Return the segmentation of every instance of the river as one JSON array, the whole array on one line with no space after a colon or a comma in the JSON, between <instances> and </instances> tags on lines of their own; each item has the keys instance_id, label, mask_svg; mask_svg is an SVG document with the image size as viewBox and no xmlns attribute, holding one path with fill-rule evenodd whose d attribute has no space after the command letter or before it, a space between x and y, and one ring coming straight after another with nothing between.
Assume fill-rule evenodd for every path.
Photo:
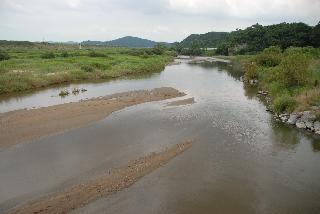
<instances>
[{"instance_id":1,"label":"river","mask_svg":"<svg viewBox=\"0 0 320 214\"><path fill-rule=\"evenodd\" d=\"M75 211L75 213L297 213L317 213L320 209L320 138L314 135L276 121L256 94L256 88L247 88L240 80L241 74L233 68L232 64L221 63L188 64L186 60L181 60L182 64L167 66L163 72L134 78L114 80L108 82L75 84L48 89L12 97L1 97L0 102L0 112L26 108L46 106L85 99L123 91L169 86L186 93L186 97L174 99L179 100L189 98L194 98L195 103L177 106L167 105L171 100L141 104L114 113L103 120L81 128L64 132L39 140L18 145L0 152L0 213L6 210L36 198L82 182L100 175L108 169L121 166L130 161L188 139L195 139L193 147L167 164L141 179L131 187L113 195L103 198ZM67 87L87 88L87 92L62 98L57 95L61 89Z\"/></svg>"}]
</instances>

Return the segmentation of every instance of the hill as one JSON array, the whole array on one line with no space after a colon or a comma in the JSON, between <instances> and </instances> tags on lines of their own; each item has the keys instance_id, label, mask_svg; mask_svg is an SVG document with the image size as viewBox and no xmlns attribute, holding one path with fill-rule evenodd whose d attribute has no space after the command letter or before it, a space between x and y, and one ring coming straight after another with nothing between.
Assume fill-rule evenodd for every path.
<instances>
[{"instance_id":1,"label":"hill","mask_svg":"<svg viewBox=\"0 0 320 214\"><path fill-rule=\"evenodd\" d=\"M315 26L310 26L304 23L283 23L265 26L258 24L253 25L243 30L239 29L230 33L227 38L223 43L218 46L217 53L225 55L256 53L268 47L273 46L278 46L283 50L291 46L300 47L304 47L308 46L319 47L320 45L320 23Z\"/></svg>"},{"instance_id":2,"label":"hill","mask_svg":"<svg viewBox=\"0 0 320 214\"><path fill-rule=\"evenodd\" d=\"M153 47L157 44L159 43L164 45L166 46L170 46L170 43L160 42L156 42L151 40L139 38L139 37L126 36L121 38L109 41L101 42L103 41L90 41L90 40L82 42L82 44L93 45L115 46L121 47L140 48L144 48Z\"/></svg>"},{"instance_id":3,"label":"hill","mask_svg":"<svg viewBox=\"0 0 320 214\"><path fill-rule=\"evenodd\" d=\"M192 34L185 39L180 43L182 46L186 48L191 47L192 43L196 42L197 43L201 45L199 46L203 46L207 48L214 48L216 47L224 41L227 37L229 33L225 32L207 32L209 33L201 34Z\"/></svg>"}]
</instances>

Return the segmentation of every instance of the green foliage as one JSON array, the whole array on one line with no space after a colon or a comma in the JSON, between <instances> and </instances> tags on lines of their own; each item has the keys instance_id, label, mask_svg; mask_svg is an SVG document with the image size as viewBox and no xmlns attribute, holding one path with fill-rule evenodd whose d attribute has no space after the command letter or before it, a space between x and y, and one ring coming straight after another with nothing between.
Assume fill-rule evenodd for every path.
<instances>
[{"instance_id":1,"label":"green foliage","mask_svg":"<svg viewBox=\"0 0 320 214\"><path fill-rule=\"evenodd\" d=\"M311 42L314 47L320 47L320 21L312 30L311 38Z\"/></svg>"},{"instance_id":2,"label":"green foliage","mask_svg":"<svg viewBox=\"0 0 320 214\"><path fill-rule=\"evenodd\" d=\"M281 61L282 55L282 50L277 46L271 46L271 47L264 49L261 53L257 55L255 60L259 66L272 67L279 65Z\"/></svg>"},{"instance_id":3,"label":"green foliage","mask_svg":"<svg viewBox=\"0 0 320 214\"><path fill-rule=\"evenodd\" d=\"M153 47L153 50L152 50L154 54L159 55L161 55L165 52L166 48L165 46L159 43L157 44Z\"/></svg>"},{"instance_id":4,"label":"green foliage","mask_svg":"<svg viewBox=\"0 0 320 214\"><path fill-rule=\"evenodd\" d=\"M289 95L288 94L284 94L276 98L273 102L272 108L274 112L278 113L287 112L292 112L297 104L295 99Z\"/></svg>"},{"instance_id":5,"label":"green foliage","mask_svg":"<svg viewBox=\"0 0 320 214\"><path fill-rule=\"evenodd\" d=\"M63 51L61 54L61 57L65 57L63 58L69 57L69 53L67 51Z\"/></svg>"},{"instance_id":6,"label":"green foliage","mask_svg":"<svg viewBox=\"0 0 320 214\"><path fill-rule=\"evenodd\" d=\"M219 44L216 51L217 54L228 56L229 54L229 50L228 52L229 45L226 43L221 43L223 44Z\"/></svg>"},{"instance_id":7,"label":"green foliage","mask_svg":"<svg viewBox=\"0 0 320 214\"><path fill-rule=\"evenodd\" d=\"M97 63L98 62L90 64L91 67L101 70L106 70L111 68L111 66L109 64Z\"/></svg>"},{"instance_id":8,"label":"green foliage","mask_svg":"<svg viewBox=\"0 0 320 214\"><path fill-rule=\"evenodd\" d=\"M320 92L319 88L320 74L320 68L319 49L311 47L289 47L283 53L279 47L274 47L274 46L266 49L254 57L254 63L250 63L245 66L245 79L248 80L258 78L258 87L269 91L269 95L273 98L272 105L273 110L278 113L285 111L300 111L305 110L309 107L320 103Z\"/></svg>"},{"instance_id":9,"label":"green foliage","mask_svg":"<svg viewBox=\"0 0 320 214\"><path fill-rule=\"evenodd\" d=\"M108 56L104 53L99 52L95 51L90 51L89 54L90 57L106 57Z\"/></svg>"},{"instance_id":10,"label":"green foliage","mask_svg":"<svg viewBox=\"0 0 320 214\"><path fill-rule=\"evenodd\" d=\"M55 54L52 52L46 52L42 54L41 57L43 59L51 59L55 58Z\"/></svg>"},{"instance_id":11,"label":"green foliage","mask_svg":"<svg viewBox=\"0 0 320 214\"><path fill-rule=\"evenodd\" d=\"M250 81L248 80L256 79L258 76L258 66L254 63L247 63L245 66L245 72L244 76L245 80Z\"/></svg>"},{"instance_id":12,"label":"green foliage","mask_svg":"<svg viewBox=\"0 0 320 214\"><path fill-rule=\"evenodd\" d=\"M218 47L217 54L229 55L231 50L233 54L239 54L256 53L268 47L273 46L278 46L282 49L285 49L291 46L302 47L309 46L313 46L317 47L317 41L319 41L318 30L319 26L313 27L307 25L303 23L282 23L273 25L264 26L256 24L243 30L238 29L238 30L231 32L225 40Z\"/></svg>"},{"instance_id":13,"label":"green foliage","mask_svg":"<svg viewBox=\"0 0 320 214\"><path fill-rule=\"evenodd\" d=\"M10 59L10 57L8 53L4 51L0 50L0 61L6 60Z\"/></svg>"},{"instance_id":14,"label":"green foliage","mask_svg":"<svg viewBox=\"0 0 320 214\"><path fill-rule=\"evenodd\" d=\"M301 86L310 82L310 78L312 77L311 73L309 69L309 61L305 55L300 53L294 52L288 52L281 62L278 69L279 75L279 81L284 85L288 87L290 87Z\"/></svg>"},{"instance_id":15,"label":"green foliage","mask_svg":"<svg viewBox=\"0 0 320 214\"><path fill-rule=\"evenodd\" d=\"M183 50L183 45L180 43L176 42L172 44L174 45L171 46L171 50L175 51L177 54L181 54Z\"/></svg>"},{"instance_id":16,"label":"green foliage","mask_svg":"<svg viewBox=\"0 0 320 214\"><path fill-rule=\"evenodd\" d=\"M86 72L90 73L95 71L94 67L89 65L85 65L81 67L82 70Z\"/></svg>"},{"instance_id":17,"label":"green foliage","mask_svg":"<svg viewBox=\"0 0 320 214\"><path fill-rule=\"evenodd\" d=\"M304 55L308 58L320 58L320 49L308 46L309 47L290 47L285 50L285 55L294 54L296 54L294 53Z\"/></svg>"},{"instance_id":18,"label":"green foliage","mask_svg":"<svg viewBox=\"0 0 320 214\"><path fill-rule=\"evenodd\" d=\"M180 43L182 47L187 48L188 48L192 47L193 43L199 43L201 46L214 48L216 47L220 44L227 38L228 34L229 33L223 32L208 32L210 33L200 34L193 34L189 36Z\"/></svg>"}]
</instances>

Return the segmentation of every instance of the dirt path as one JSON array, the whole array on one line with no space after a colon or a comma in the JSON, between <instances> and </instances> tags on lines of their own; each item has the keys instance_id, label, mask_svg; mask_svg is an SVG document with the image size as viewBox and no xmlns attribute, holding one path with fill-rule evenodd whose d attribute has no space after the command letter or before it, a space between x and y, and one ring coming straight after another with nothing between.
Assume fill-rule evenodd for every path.
<instances>
[{"instance_id":1,"label":"dirt path","mask_svg":"<svg viewBox=\"0 0 320 214\"><path fill-rule=\"evenodd\" d=\"M183 96L186 94L180 92L175 89L166 87L149 90L144 90L119 93L108 96L88 100L84 101L64 104L36 109L26 110L19 110L0 114L0 150L4 149L22 142L32 140L70 129L77 128L102 119L111 113L129 106L135 105L147 102L156 101Z\"/></svg>"},{"instance_id":2,"label":"dirt path","mask_svg":"<svg viewBox=\"0 0 320 214\"><path fill-rule=\"evenodd\" d=\"M136 182L140 178L150 173L154 170L169 162L173 158L182 153L191 147L194 141L187 141L183 143L175 145L159 153L153 153L147 156L131 162L128 165L118 169L114 170L99 178L88 182L54 194L43 198L8 213L20 214L21 213L25 214L38 213L67 213L73 210L84 206L89 203L94 201L101 197L105 197L129 187Z\"/></svg>"}]
</instances>

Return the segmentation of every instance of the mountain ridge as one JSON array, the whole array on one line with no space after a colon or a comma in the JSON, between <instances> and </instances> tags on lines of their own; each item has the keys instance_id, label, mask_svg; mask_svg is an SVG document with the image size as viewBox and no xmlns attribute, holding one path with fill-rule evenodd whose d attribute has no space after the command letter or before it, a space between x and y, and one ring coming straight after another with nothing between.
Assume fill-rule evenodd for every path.
<instances>
[{"instance_id":1,"label":"mountain ridge","mask_svg":"<svg viewBox=\"0 0 320 214\"><path fill-rule=\"evenodd\" d=\"M140 38L140 37L129 36L125 36L120 38L108 41L90 41L92 40L83 41L82 44L93 45L113 46L120 47L140 48L146 48L153 47L157 44L161 44L166 46L170 46L171 44L172 43L162 42L157 42L152 40Z\"/></svg>"}]
</instances>

